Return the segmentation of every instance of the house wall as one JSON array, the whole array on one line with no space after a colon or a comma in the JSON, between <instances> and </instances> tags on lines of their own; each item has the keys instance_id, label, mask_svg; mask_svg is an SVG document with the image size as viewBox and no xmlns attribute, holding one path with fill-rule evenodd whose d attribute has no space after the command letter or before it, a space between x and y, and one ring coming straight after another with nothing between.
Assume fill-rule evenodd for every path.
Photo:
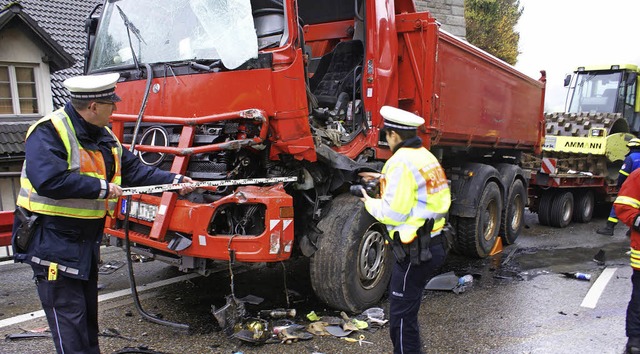
<instances>
[{"instance_id":1,"label":"house wall","mask_svg":"<svg viewBox=\"0 0 640 354\"><path fill-rule=\"evenodd\" d=\"M20 30L14 27L8 27L0 31L0 62L17 63L22 63L34 65L34 70L36 77L36 89L38 94L39 114L43 116L53 111L53 107L50 78L50 70L49 65L43 62L42 58L45 54L37 45Z\"/></svg>"},{"instance_id":2,"label":"house wall","mask_svg":"<svg viewBox=\"0 0 640 354\"><path fill-rule=\"evenodd\" d=\"M464 16L464 0L414 0L417 11L429 11L442 25L442 29L456 36L464 38L466 37L466 24Z\"/></svg>"}]
</instances>

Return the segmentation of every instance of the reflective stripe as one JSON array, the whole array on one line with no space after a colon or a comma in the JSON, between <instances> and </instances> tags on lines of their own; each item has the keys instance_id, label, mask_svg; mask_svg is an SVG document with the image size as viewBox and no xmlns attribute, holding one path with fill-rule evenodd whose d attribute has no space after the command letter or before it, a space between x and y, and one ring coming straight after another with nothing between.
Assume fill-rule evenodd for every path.
<instances>
[{"instance_id":1,"label":"reflective stripe","mask_svg":"<svg viewBox=\"0 0 640 354\"><path fill-rule=\"evenodd\" d=\"M615 199L614 203L619 204L627 205L637 209L640 209L640 202L636 199L626 196L619 196Z\"/></svg>"},{"instance_id":2,"label":"reflective stripe","mask_svg":"<svg viewBox=\"0 0 640 354\"><path fill-rule=\"evenodd\" d=\"M367 200L365 204L367 211L379 221L385 224L391 236L398 230L403 243L409 243L415 238L417 229L423 225L425 220L431 218L435 220L432 236L439 234L445 223L445 218L451 202L451 195L445 174L437 160L426 148L401 148L389 159L382 170L381 187L383 191L383 198Z\"/></svg>"},{"instance_id":3,"label":"reflective stripe","mask_svg":"<svg viewBox=\"0 0 640 354\"><path fill-rule=\"evenodd\" d=\"M640 269L640 251L632 248L631 250L630 259L630 263L633 268Z\"/></svg>"},{"instance_id":4,"label":"reflective stripe","mask_svg":"<svg viewBox=\"0 0 640 354\"><path fill-rule=\"evenodd\" d=\"M71 198L58 200L39 195L29 180L26 173L26 160L23 165L21 177L21 186L16 204L31 211L47 215L74 217L86 219L98 219L103 217L108 213L113 216L117 202L117 198L107 200L103 198L109 193L100 193L101 199L89 199ZM60 109L41 119L28 129L27 138L37 125L50 120L63 142L67 153L68 171L100 179L101 189L108 190L106 183L106 167L101 153L86 150L79 144L74 127L64 109ZM121 165L122 147L113 133L110 129L105 128L118 145L112 148L112 152L115 164L115 172L111 183L121 184Z\"/></svg>"},{"instance_id":5,"label":"reflective stripe","mask_svg":"<svg viewBox=\"0 0 640 354\"><path fill-rule=\"evenodd\" d=\"M629 173L623 170L619 170L619 174L621 174L628 177L629 175Z\"/></svg>"},{"instance_id":6,"label":"reflective stripe","mask_svg":"<svg viewBox=\"0 0 640 354\"><path fill-rule=\"evenodd\" d=\"M60 264L58 264L58 270L66 273L74 275L78 275L79 274L79 270L74 268L65 266ZM52 263L49 261L40 259L39 257L33 256L32 255L31 262L34 263L47 267Z\"/></svg>"},{"instance_id":7,"label":"reflective stripe","mask_svg":"<svg viewBox=\"0 0 640 354\"><path fill-rule=\"evenodd\" d=\"M613 217L608 217L608 221L613 223L617 223L620 221L617 218Z\"/></svg>"}]
</instances>

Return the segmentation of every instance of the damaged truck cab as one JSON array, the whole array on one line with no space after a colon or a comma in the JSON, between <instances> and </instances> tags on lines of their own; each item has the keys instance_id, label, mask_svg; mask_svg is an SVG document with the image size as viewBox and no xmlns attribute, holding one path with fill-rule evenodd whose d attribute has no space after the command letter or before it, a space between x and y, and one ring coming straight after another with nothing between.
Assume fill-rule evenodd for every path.
<instances>
[{"instance_id":1,"label":"damaged truck cab","mask_svg":"<svg viewBox=\"0 0 640 354\"><path fill-rule=\"evenodd\" d=\"M334 308L356 312L376 304L384 294L390 277L392 256L384 240L385 227L369 215L358 198L349 194L349 186L358 183L360 171L379 170L391 153L381 131L380 107L387 104L422 115L427 122L419 131L424 143L441 161L451 182L454 199L449 218L457 232L455 250L472 257L486 257L499 239L512 244L522 229L528 175L518 166L521 152L539 153L542 137L544 85L497 59L441 30L430 13L416 11L412 0L381 1L345 0L316 1L304 0L108 0L86 20L88 36L85 73L118 72L121 77L116 90L122 99L112 117L112 130L144 163L187 175L198 181L280 177L298 177L295 183L211 188L183 197L171 192L138 195L119 201L117 216L108 220L105 232L112 244L121 246L127 232L135 251L172 264L183 270L207 274L213 262L279 262L295 257L310 257L310 280L318 297Z\"/></svg>"}]
</instances>

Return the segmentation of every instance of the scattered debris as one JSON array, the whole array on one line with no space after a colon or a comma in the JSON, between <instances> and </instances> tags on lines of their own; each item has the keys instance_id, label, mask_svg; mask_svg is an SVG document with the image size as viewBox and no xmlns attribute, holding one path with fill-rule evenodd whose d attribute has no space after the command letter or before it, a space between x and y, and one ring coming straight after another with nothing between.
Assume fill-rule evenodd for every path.
<instances>
[{"instance_id":1,"label":"scattered debris","mask_svg":"<svg viewBox=\"0 0 640 354\"><path fill-rule=\"evenodd\" d=\"M434 277L429 281L425 287L426 290L433 290L452 291L458 284L458 278L453 271L441 274Z\"/></svg>"},{"instance_id":2,"label":"scattered debris","mask_svg":"<svg viewBox=\"0 0 640 354\"><path fill-rule=\"evenodd\" d=\"M597 263L597 264L601 266L604 265L606 260L605 255L605 251L601 249L594 255L593 261Z\"/></svg>"},{"instance_id":3,"label":"scattered debris","mask_svg":"<svg viewBox=\"0 0 640 354\"><path fill-rule=\"evenodd\" d=\"M118 351L112 353L115 354L165 354L164 352L160 352L150 349L146 346L141 346L137 347L126 347Z\"/></svg>"},{"instance_id":4,"label":"scattered debris","mask_svg":"<svg viewBox=\"0 0 640 354\"><path fill-rule=\"evenodd\" d=\"M131 341L136 341L136 338L125 336L120 333L117 329L113 328L106 328L97 335L105 337L119 338Z\"/></svg>"},{"instance_id":5,"label":"scattered debris","mask_svg":"<svg viewBox=\"0 0 640 354\"><path fill-rule=\"evenodd\" d=\"M276 319L279 318L286 318L284 317L294 318L296 315L296 310L294 309L275 309L271 310L261 310L260 312L260 316L263 317L268 317Z\"/></svg>"},{"instance_id":6,"label":"scattered debris","mask_svg":"<svg viewBox=\"0 0 640 354\"><path fill-rule=\"evenodd\" d=\"M568 278L576 279L580 280L589 281L591 280L591 274L582 273L578 272L563 272L559 274L561 274Z\"/></svg>"},{"instance_id":7,"label":"scattered debris","mask_svg":"<svg viewBox=\"0 0 640 354\"><path fill-rule=\"evenodd\" d=\"M100 267L98 273L104 275L112 274L113 273L118 269L125 265L125 263L121 261L113 260L107 263L103 263Z\"/></svg>"},{"instance_id":8,"label":"scattered debris","mask_svg":"<svg viewBox=\"0 0 640 354\"><path fill-rule=\"evenodd\" d=\"M134 262L143 262L141 263L152 261L154 260L154 258L138 254L134 253L131 253L131 261Z\"/></svg>"},{"instance_id":9,"label":"scattered debris","mask_svg":"<svg viewBox=\"0 0 640 354\"><path fill-rule=\"evenodd\" d=\"M7 334L5 337L5 341L25 340L28 339L47 338L51 338L51 334L50 333L28 332L24 332L26 333L12 334Z\"/></svg>"}]
</instances>

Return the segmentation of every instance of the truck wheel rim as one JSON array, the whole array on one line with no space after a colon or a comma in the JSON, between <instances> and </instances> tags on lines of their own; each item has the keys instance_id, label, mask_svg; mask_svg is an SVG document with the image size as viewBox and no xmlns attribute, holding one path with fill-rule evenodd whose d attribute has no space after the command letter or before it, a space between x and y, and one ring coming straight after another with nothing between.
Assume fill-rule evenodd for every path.
<instances>
[{"instance_id":1,"label":"truck wheel rim","mask_svg":"<svg viewBox=\"0 0 640 354\"><path fill-rule=\"evenodd\" d=\"M484 217L483 227L484 233L484 238L489 242L494 236L497 225L496 221L498 217L498 210L496 202L492 200L487 206L485 210Z\"/></svg>"},{"instance_id":2,"label":"truck wheel rim","mask_svg":"<svg viewBox=\"0 0 640 354\"><path fill-rule=\"evenodd\" d=\"M513 216L511 220L511 228L512 230L516 230L521 223L521 220L523 216L523 209L524 211L522 197L523 196L519 195L514 198L514 202L512 206L514 213L513 211Z\"/></svg>"},{"instance_id":3,"label":"truck wheel rim","mask_svg":"<svg viewBox=\"0 0 640 354\"><path fill-rule=\"evenodd\" d=\"M386 251L386 247L382 233L377 230L370 228L365 234L360 252L359 263L361 281L364 288L374 288L383 269Z\"/></svg>"}]
</instances>

